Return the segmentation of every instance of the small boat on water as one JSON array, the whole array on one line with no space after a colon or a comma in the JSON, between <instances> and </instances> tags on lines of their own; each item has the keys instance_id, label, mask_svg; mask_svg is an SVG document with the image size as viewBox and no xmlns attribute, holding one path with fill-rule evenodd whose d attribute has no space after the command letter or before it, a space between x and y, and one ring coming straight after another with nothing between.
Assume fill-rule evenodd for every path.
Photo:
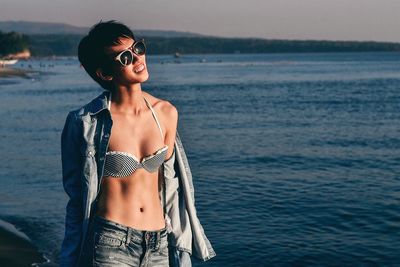
<instances>
[{"instance_id":1,"label":"small boat on water","mask_svg":"<svg viewBox=\"0 0 400 267\"><path fill-rule=\"evenodd\" d=\"M18 61L18 59L0 59L0 66L11 65L16 64Z\"/></svg>"},{"instance_id":2,"label":"small boat on water","mask_svg":"<svg viewBox=\"0 0 400 267\"><path fill-rule=\"evenodd\" d=\"M0 57L0 67L4 67L7 65L12 65L17 63L19 59L26 59L30 58L31 54L29 50L27 49L24 50L20 52L16 53L15 53Z\"/></svg>"}]
</instances>

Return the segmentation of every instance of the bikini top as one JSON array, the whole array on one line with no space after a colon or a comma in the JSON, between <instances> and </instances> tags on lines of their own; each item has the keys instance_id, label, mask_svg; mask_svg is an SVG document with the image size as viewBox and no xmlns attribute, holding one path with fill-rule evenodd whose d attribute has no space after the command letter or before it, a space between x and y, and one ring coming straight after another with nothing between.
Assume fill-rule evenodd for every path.
<instances>
[{"instance_id":1,"label":"bikini top","mask_svg":"<svg viewBox=\"0 0 400 267\"><path fill-rule=\"evenodd\" d=\"M140 168L143 168L150 172L156 172L163 163L165 159L168 147L167 144L152 154L146 156L141 160L137 159L133 154L127 152L117 151L110 151L106 152L104 172L104 176L121 177L125 177L130 175ZM162 139L163 141L163 133L159 122L157 118L154 110L151 106L147 99L143 96L144 100L151 111L160 131ZM111 97L110 93L110 98L108 103L108 107L110 110Z\"/></svg>"}]
</instances>

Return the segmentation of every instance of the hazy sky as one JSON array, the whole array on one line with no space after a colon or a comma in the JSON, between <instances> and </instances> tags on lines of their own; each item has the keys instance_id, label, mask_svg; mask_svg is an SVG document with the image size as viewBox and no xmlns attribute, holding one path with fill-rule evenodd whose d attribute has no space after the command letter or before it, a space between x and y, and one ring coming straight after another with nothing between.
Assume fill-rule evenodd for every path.
<instances>
[{"instance_id":1,"label":"hazy sky","mask_svg":"<svg viewBox=\"0 0 400 267\"><path fill-rule=\"evenodd\" d=\"M91 26L101 20L108 20L113 19L121 21L134 29L157 29L186 31L219 36L276 38L283 39L309 39L393 41L400 42L400 0L113 0L24 0L0 0L0 20L23 20L57 22L61 22L79 26Z\"/></svg>"}]
</instances>

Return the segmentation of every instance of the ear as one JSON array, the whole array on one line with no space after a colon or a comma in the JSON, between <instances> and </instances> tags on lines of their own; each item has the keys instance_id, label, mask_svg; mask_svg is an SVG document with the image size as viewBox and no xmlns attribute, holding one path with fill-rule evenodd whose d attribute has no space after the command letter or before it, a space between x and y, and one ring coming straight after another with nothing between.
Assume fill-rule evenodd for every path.
<instances>
[{"instance_id":1,"label":"ear","mask_svg":"<svg viewBox=\"0 0 400 267\"><path fill-rule=\"evenodd\" d=\"M108 75L105 73L104 72L101 68L98 68L96 71L96 75L101 79L105 81L110 81L114 78L110 75Z\"/></svg>"}]
</instances>

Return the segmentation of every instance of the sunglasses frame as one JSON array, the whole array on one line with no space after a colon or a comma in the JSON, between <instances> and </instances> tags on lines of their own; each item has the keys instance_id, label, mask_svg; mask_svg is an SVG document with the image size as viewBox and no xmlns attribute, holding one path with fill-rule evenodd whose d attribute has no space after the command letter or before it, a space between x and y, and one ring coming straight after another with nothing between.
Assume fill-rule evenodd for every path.
<instances>
[{"instance_id":1,"label":"sunglasses frame","mask_svg":"<svg viewBox=\"0 0 400 267\"><path fill-rule=\"evenodd\" d=\"M134 57L133 53L134 54L138 56L141 56L146 54L146 46L144 40L145 39L140 39L142 40L136 41L134 42L132 46L127 49L124 50L119 53L114 59L120 63L123 67L125 67L133 63L134 61L134 60L128 64L123 64L122 60L121 59L122 54L128 51L129 52L130 52L133 60ZM140 43L143 44L144 48L143 53L141 54L136 53L134 50L135 46Z\"/></svg>"}]
</instances>

